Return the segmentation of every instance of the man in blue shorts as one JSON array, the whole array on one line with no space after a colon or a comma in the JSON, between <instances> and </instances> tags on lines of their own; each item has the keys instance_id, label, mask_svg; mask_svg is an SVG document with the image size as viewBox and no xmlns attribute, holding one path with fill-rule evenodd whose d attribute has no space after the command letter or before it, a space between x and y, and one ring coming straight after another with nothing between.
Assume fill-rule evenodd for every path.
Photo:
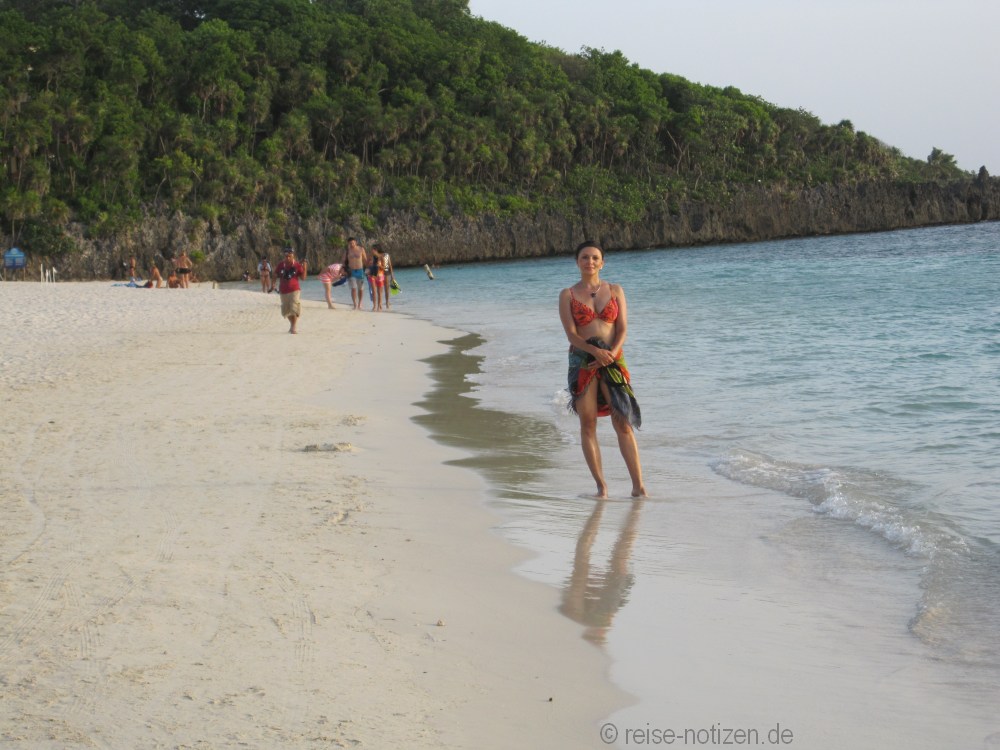
<instances>
[{"instance_id":1,"label":"man in blue shorts","mask_svg":"<svg viewBox=\"0 0 1000 750\"><path fill-rule=\"evenodd\" d=\"M368 256L364 247L360 246L355 237L349 238L345 255L344 266L347 270L348 278L348 285L351 291L352 301L354 309L361 309L365 284L365 269L368 263Z\"/></svg>"}]
</instances>

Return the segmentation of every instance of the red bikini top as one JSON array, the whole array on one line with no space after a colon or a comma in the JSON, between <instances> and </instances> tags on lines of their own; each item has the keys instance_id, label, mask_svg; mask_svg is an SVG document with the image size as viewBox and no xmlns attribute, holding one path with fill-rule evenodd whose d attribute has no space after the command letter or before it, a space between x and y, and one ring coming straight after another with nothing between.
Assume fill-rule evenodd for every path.
<instances>
[{"instance_id":1,"label":"red bikini top","mask_svg":"<svg viewBox=\"0 0 1000 750\"><path fill-rule=\"evenodd\" d=\"M607 323L613 323L617 320L619 312L619 308L616 297L612 296L599 314L593 309L587 305L577 300L571 290L571 312L575 325L579 328L584 327L596 319L599 319Z\"/></svg>"}]
</instances>

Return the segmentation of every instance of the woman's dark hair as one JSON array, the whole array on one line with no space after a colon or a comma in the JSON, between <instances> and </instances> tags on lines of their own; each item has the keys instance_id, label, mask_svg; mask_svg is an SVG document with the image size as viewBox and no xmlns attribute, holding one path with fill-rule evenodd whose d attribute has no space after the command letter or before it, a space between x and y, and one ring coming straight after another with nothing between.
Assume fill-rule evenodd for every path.
<instances>
[{"instance_id":1,"label":"woman's dark hair","mask_svg":"<svg viewBox=\"0 0 1000 750\"><path fill-rule=\"evenodd\" d=\"M602 259L604 254L603 250L595 241L588 240L578 245L575 252L576 258L579 258L580 253L585 249L589 248L593 248L598 250L601 253Z\"/></svg>"}]
</instances>

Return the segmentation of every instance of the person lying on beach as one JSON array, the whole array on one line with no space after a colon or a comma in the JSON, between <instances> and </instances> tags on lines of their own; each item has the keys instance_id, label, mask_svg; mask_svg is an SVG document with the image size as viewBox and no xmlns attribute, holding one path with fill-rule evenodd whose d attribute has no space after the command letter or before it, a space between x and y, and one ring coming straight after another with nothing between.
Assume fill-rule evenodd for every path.
<instances>
[{"instance_id":1,"label":"person lying on beach","mask_svg":"<svg viewBox=\"0 0 1000 750\"><path fill-rule=\"evenodd\" d=\"M561 290L559 301L560 318L570 344L568 382L570 397L569 408L579 416L582 448L586 462L597 485L597 498L607 498L607 491L597 433L597 418L610 415L617 436L619 447L632 481L632 497L646 497L647 493L643 481L639 453L633 430L641 425L641 413L631 386L630 375L621 351L627 334L627 304L622 286L601 281L600 272L604 265L603 251L595 242L587 241L577 247L576 260L581 279L571 287Z\"/></svg>"}]
</instances>

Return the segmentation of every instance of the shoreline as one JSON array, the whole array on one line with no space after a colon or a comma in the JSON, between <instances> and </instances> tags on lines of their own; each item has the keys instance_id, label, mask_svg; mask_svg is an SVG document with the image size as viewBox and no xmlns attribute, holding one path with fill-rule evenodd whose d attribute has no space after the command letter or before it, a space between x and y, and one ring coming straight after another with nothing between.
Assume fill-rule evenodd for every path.
<instances>
[{"instance_id":1,"label":"shoreline","mask_svg":"<svg viewBox=\"0 0 1000 750\"><path fill-rule=\"evenodd\" d=\"M483 497L483 481L460 464L466 453L436 443L412 420L431 385L426 361L461 334L403 315L355 315L304 299L301 335L288 337L273 295L207 289L160 296L99 284L3 285L0 307L23 325L2 335L5 355L0 382L9 392L5 418L0 594L0 653L6 696L0 716L0 737L14 746L56 741L68 746L228 745L470 747L600 747L600 718L629 702L608 680L609 657L580 638L580 627L557 613L558 593L511 570L527 553L502 540Z\"/></svg>"},{"instance_id":2,"label":"shoreline","mask_svg":"<svg viewBox=\"0 0 1000 750\"><path fill-rule=\"evenodd\" d=\"M601 730L608 747L663 744L758 744L882 748L902 738L909 747L935 748L950 740L964 747L990 746L1000 738L989 712L996 685L980 685L963 665L945 664L907 629L920 583L920 564L871 539L866 531L849 524L828 529L823 518L803 515L796 499L720 480L707 466L688 458L671 466L668 494L650 498L601 500L541 492L538 485L568 478L560 460L542 455L529 441L547 433L544 421L483 406L473 394L456 424L478 430L478 440L458 430L434 435L448 445L468 445L474 454L460 462L486 476L492 488L490 505L504 518L498 530L511 544L531 552L515 570L560 592L560 612L583 627L581 637L602 648L611 660L611 684L633 696L629 704L609 715ZM471 394L454 368L443 368L452 379L436 398ZM475 348L477 335L463 337L464 349ZM867 707L879 703L886 713L873 716ZM718 513L708 527L706 515Z\"/></svg>"},{"instance_id":3,"label":"shoreline","mask_svg":"<svg viewBox=\"0 0 1000 750\"><path fill-rule=\"evenodd\" d=\"M954 660L912 625L926 593L924 558L853 520L834 518L792 490L736 481L719 471L720 447L741 443L694 431L671 414L676 408L710 401L714 393L691 390L666 395L655 388L654 368L643 374L648 358L636 357L634 373L653 429L639 436L652 497L641 503L622 497L602 503L580 497L586 477L575 434L576 426L556 388L555 333L545 290L559 287L555 262L538 266L518 291L533 301L518 309L527 330L538 331L527 346L501 327L506 312L503 283L525 270L518 267L494 274L470 268L439 274L451 297L422 308L436 322L460 321L482 337L469 336L466 367L442 367L449 379L438 397L455 412L467 412L448 426L466 429L441 432L443 441L475 452L461 463L482 473L492 486L490 504L504 519L499 532L515 545L533 551L517 572L562 592L564 614L586 625L585 637L603 642L612 662L611 681L636 699L607 719L620 730L618 747L641 743L645 729L703 732L715 727L752 731L766 740L771 729L808 747L884 747L900 743L915 748L990 746L1000 737L995 718L996 668L968 657ZM605 429L608 471L627 481L609 430ZM947 627L948 609L943 607L924 613ZM640 345L649 310L630 330ZM682 338L678 346L697 346L699 339Z\"/></svg>"}]
</instances>

